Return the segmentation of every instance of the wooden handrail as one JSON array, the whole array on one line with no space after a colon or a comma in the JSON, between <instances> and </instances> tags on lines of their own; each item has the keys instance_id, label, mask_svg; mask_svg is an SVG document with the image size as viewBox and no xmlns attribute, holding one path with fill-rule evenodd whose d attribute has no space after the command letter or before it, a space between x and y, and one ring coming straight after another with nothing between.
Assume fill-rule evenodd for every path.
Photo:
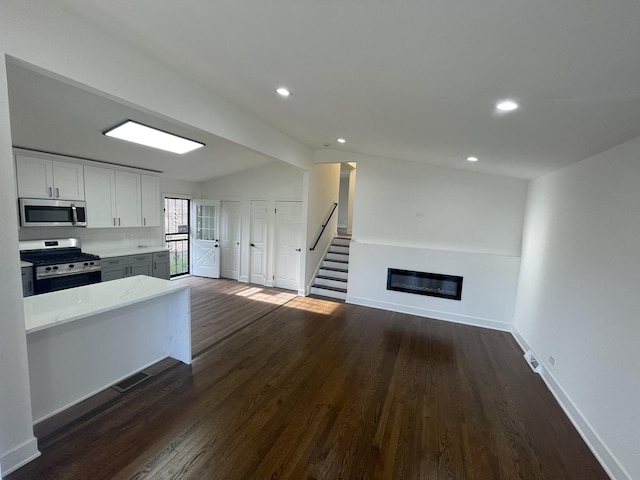
<instances>
[{"instance_id":1,"label":"wooden handrail","mask_svg":"<svg viewBox=\"0 0 640 480\"><path fill-rule=\"evenodd\" d=\"M338 205L338 203L334 202L330 212L329 212L328 216L322 226L321 230L312 247L310 247L310 250L313 251L317 245L319 241L335 210Z\"/></svg>"}]
</instances>

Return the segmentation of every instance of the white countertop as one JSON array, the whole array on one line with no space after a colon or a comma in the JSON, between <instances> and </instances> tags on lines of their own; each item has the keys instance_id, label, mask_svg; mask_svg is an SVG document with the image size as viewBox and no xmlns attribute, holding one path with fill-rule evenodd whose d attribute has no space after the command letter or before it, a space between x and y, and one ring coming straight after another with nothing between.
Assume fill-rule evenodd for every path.
<instances>
[{"instance_id":1,"label":"white countertop","mask_svg":"<svg viewBox=\"0 0 640 480\"><path fill-rule=\"evenodd\" d=\"M101 258L107 258L132 255L143 254L168 251L168 248L161 246L138 246L132 245L125 247L121 247L114 249L83 247L83 252L86 253L97 255Z\"/></svg>"},{"instance_id":2,"label":"white countertop","mask_svg":"<svg viewBox=\"0 0 640 480\"><path fill-rule=\"evenodd\" d=\"M135 276L102 283L98 283L24 298L25 324L27 334L91 316L183 290L187 290L189 286L182 283L145 276Z\"/></svg>"},{"instance_id":3,"label":"white countertop","mask_svg":"<svg viewBox=\"0 0 640 480\"><path fill-rule=\"evenodd\" d=\"M33 264L29 262L23 261L21 259L21 268L26 267L31 267Z\"/></svg>"}]
</instances>

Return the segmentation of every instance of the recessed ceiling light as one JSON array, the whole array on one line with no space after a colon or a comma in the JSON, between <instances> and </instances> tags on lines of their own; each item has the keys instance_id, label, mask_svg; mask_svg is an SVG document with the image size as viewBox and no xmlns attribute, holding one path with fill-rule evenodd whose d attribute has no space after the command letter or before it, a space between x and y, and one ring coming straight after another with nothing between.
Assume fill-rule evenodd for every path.
<instances>
[{"instance_id":1,"label":"recessed ceiling light","mask_svg":"<svg viewBox=\"0 0 640 480\"><path fill-rule=\"evenodd\" d=\"M510 99L500 100L496 105L496 109L503 112L508 112L513 111L519 108L520 105L515 101Z\"/></svg>"},{"instance_id":2,"label":"recessed ceiling light","mask_svg":"<svg viewBox=\"0 0 640 480\"><path fill-rule=\"evenodd\" d=\"M338 143L345 144L346 142L347 141L343 138L338 138L337 141Z\"/></svg>"},{"instance_id":3,"label":"recessed ceiling light","mask_svg":"<svg viewBox=\"0 0 640 480\"><path fill-rule=\"evenodd\" d=\"M478 157L472 156L468 156L466 160L470 162L477 162L479 160Z\"/></svg>"},{"instance_id":4,"label":"recessed ceiling light","mask_svg":"<svg viewBox=\"0 0 640 480\"><path fill-rule=\"evenodd\" d=\"M281 87L276 89L276 92L280 95L284 97L289 97L291 94L290 90L287 88L285 87Z\"/></svg>"},{"instance_id":5,"label":"recessed ceiling light","mask_svg":"<svg viewBox=\"0 0 640 480\"><path fill-rule=\"evenodd\" d=\"M198 142L153 128L131 120L127 121L109 130L103 132L104 135L139 144L179 154L183 154L202 147L206 144Z\"/></svg>"}]
</instances>

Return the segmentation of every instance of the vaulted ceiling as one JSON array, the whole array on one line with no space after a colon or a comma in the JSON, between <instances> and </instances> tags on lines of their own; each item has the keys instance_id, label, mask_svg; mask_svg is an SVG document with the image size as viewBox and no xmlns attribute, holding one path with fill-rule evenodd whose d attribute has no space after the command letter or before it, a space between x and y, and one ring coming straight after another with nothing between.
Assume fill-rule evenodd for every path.
<instances>
[{"instance_id":1,"label":"vaulted ceiling","mask_svg":"<svg viewBox=\"0 0 640 480\"><path fill-rule=\"evenodd\" d=\"M162 0L123 1L51 0L67 10L124 41L311 148L327 149L415 161L529 179L588 157L640 134L640 3L636 0L587 1L583 0L537 1L489 0L482 1L406 0L395 2L376 0L196 0L185 2ZM522 108L508 114L495 113L495 101L507 97L519 101ZM257 164L272 160L250 152L238 151ZM278 97L275 88L285 85L293 92L289 98ZM472 154L481 160L472 164L464 160ZM347 139L344 145L335 142L339 136Z\"/></svg>"}]
</instances>

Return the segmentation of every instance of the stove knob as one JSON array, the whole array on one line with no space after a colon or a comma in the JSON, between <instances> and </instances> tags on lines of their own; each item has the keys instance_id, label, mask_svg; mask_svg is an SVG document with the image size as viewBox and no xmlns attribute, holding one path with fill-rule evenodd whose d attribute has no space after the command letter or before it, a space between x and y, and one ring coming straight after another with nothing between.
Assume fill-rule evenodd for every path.
<instances>
[{"instance_id":1,"label":"stove knob","mask_svg":"<svg viewBox=\"0 0 640 480\"><path fill-rule=\"evenodd\" d=\"M51 267L47 267L46 266L45 271L51 271Z\"/></svg>"},{"instance_id":2,"label":"stove knob","mask_svg":"<svg viewBox=\"0 0 640 480\"><path fill-rule=\"evenodd\" d=\"M58 270L58 266L54 266L53 269L54 270Z\"/></svg>"},{"instance_id":3,"label":"stove knob","mask_svg":"<svg viewBox=\"0 0 640 480\"><path fill-rule=\"evenodd\" d=\"M90 264L92 267L95 263L94 262L90 262Z\"/></svg>"},{"instance_id":4,"label":"stove knob","mask_svg":"<svg viewBox=\"0 0 640 480\"><path fill-rule=\"evenodd\" d=\"M70 263L69 268L74 268L74 266L75 265L71 264Z\"/></svg>"},{"instance_id":5,"label":"stove knob","mask_svg":"<svg viewBox=\"0 0 640 480\"><path fill-rule=\"evenodd\" d=\"M89 265L86 261L84 264L85 268L86 267Z\"/></svg>"}]
</instances>

